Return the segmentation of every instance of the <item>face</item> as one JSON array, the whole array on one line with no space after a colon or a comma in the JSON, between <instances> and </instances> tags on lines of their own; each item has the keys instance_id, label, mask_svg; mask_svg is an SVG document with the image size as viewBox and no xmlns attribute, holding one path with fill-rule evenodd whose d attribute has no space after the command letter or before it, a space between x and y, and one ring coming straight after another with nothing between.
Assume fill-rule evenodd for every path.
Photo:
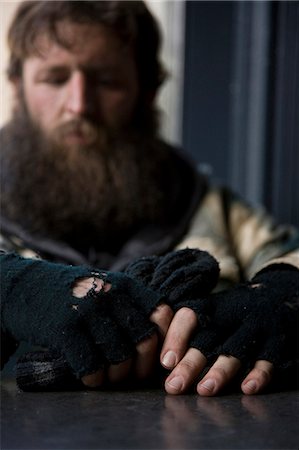
<instances>
[{"instance_id":1,"label":"face","mask_svg":"<svg viewBox=\"0 0 299 450\"><path fill-rule=\"evenodd\" d=\"M138 76L132 48L124 45L114 33L105 26L68 23L64 22L59 25L67 42L71 43L71 47L65 48L54 42L50 41L47 36L41 36L37 41L39 53L30 56L24 61L22 86L25 103L30 116L33 121L46 136L65 146L89 146L98 138L97 134L100 126L111 131L123 129L129 125L133 118L139 94Z\"/></svg>"}]
</instances>

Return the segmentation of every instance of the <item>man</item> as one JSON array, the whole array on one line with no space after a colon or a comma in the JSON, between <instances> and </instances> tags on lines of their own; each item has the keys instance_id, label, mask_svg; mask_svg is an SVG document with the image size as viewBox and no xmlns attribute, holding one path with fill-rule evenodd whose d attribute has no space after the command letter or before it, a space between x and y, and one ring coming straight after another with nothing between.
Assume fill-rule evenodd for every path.
<instances>
[{"instance_id":1,"label":"man","mask_svg":"<svg viewBox=\"0 0 299 450\"><path fill-rule=\"evenodd\" d=\"M162 255L174 249L197 248L210 252L220 263L220 280L216 290L227 288L249 279L269 266L270 278L283 279L278 273L290 273L291 286L296 284L299 265L298 232L290 227L276 227L268 216L260 211L256 211L225 189L212 188L204 177L196 173L184 156L158 138L158 115L155 105L155 96L165 76L158 59L159 37L156 23L142 2L40 2L21 3L9 33L10 59L8 74L15 90L15 105L13 119L1 132L2 197L1 201L3 249L31 257L39 256L50 261L75 265L86 265L113 270L123 269L134 258L155 254ZM233 320L231 340L226 329L222 338L217 327L225 329L218 316L218 305L227 305L221 297L210 320L214 329L206 328L190 308L180 308L175 315L168 305L159 305L151 314L150 319L157 324L164 342L161 352L161 364L171 371L165 382L167 393L184 393L192 383L197 382L207 363L208 354L214 354L213 366L197 385L199 395L215 395L236 375L242 364L250 361L250 369L241 386L245 394L259 393L271 380L276 353L284 353L287 344L279 344L269 357L268 342L275 340L270 336L260 342L256 352L256 341L262 337L251 336L248 346L251 357L232 350L228 343L242 338L234 333L246 315L247 303L238 317L238 326ZM134 371L142 378L149 375L157 350L157 335L137 343L137 360ZM73 295L81 298L91 290L100 291L103 287L100 277L87 274L73 285ZM110 369L109 380L119 380L129 374L127 361ZM103 372L94 370L95 374L84 374L86 385L97 386L103 382ZM258 280L248 287L254 289L265 283ZM205 352L201 332L206 330L207 334ZM250 330L241 335L246 347ZM197 338L190 344L191 335L200 336L200 343ZM285 329L279 334L286 335Z\"/></svg>"}]
</instances>

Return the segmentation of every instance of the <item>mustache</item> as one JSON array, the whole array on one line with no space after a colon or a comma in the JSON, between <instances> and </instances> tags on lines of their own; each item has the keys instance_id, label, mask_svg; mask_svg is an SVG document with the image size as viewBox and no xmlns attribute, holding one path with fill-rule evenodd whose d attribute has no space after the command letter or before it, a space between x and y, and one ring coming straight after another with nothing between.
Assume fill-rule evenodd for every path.
<instances>
[{"instance_id":1,"label":"mustache","mask_svg":"<svg viewBox=\"0 0 299 450\"><path fill-rule=\"evenodd\" d=\"M75 133L80 134L88 139L88 140L93 141L97 140L100 134L107 133L106 128L100 125L92 123L92 122L86 119L73 119L60 125L53 132L54 136L59 137L63 137L69 134Z\"/></svg>"}]
</instances>

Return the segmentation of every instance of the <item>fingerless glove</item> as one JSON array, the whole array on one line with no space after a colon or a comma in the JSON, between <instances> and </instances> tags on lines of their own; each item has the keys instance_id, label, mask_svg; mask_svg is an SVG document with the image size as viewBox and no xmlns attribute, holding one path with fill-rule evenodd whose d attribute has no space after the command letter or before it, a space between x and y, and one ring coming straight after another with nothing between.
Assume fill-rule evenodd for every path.
<instances>
[{"instance_id":1,"label":"fingerless glove","mask_svg":"<svg viewBox=\"0 0 299 450\"><path fill-rule=\"evenodd\" d=\"M199 350L211 360L221 354L234 356L244 362L251 362L261 359L269 360L277 367L286 367L293 363L298 357L298 346L297 337L299 318L299 272L295 267L286 265L272 265L257 274L250 282L238 285L230 290L211 295L207 299L207 305L211 319L209 324L199 330L192 340L191 345ZM192 308L197 311L196 303Z\"/></svg>"},{"instance_id":2,"label":"fingerless glove","mask_svg":"<svg viewBox=\"0 0 299 450\"><path fill-rule=\"evenodd\" d=\"M94 372L107 360L111 363L123 361L132 355L136 343L155 331L155 327L145 316L140 307L140 301L145 299L152 309L160 302L158 294L122 273L94 271L86 267L76 267L50 263L42 260L29 260L13 254L1 254L2 281L1 286L1 328L5 334L11 336L16 341L25 341L57 351L63 356L78 377ZM112 284L108 293L102 290L98 293L92 292L82 298L72 296L72 289L77 279L90 277L99 277Z\"/></svg>"},{"instance_id":3,"label":"fingerless glove","mask_svg":"<svg viewBox=\"0 0 299 450\"><path fill-rule=\"evenodd\" d=\"M112 284L112 289L104 294L106 307L106 344L102 348L113 348L114 359L105 354L108 361L115 361L120 339L113 338L111 330L115 324L111 323L110 315L118 325L124 327L132 342L136 343L151 333L154 327L150 328L144 318L144 312L148 317L156 306L163 301L170 304L174 310L179 309L181 300L187 302L196 298L196 303L200 304L202 296L206 296L217 283L219 271L219 266L215 259L206 252L190 249L172 252L163 257L153 256L140 258L129 265L122 277L109 272L101 273L92 272L92 276L99 276ZM36 353L27 354L18 361L17 368L17 381L20 387L25 390L54 389L66 388L67 384L66 378L70 372L64 359L49 351L48 354ZM73 386L73 379L69 377L70 386ZM94 294L95 298L100 298L101 294ZM115 329L114 334L119 330Z\"/></svg>"},{"instance_id":4,"label":"fingerless glove","mask_svg":"<svg viewBox=\"0 0 299 450\"><path fill-rule=\"evenodd\" d=\"M219 275L219 266L217 261L207 252L196 249L185 249L171 252L162 257L156 256L152 256L141 258L133 262L127 267L125 272L134 278L139 280L146 285L157 292L164 297L164 302L170 305L176 312L181 306L181 302L184 302L184 306L188 306L189 300L192 305L194 299L199 311L201 304L201 299L204 299L212 290L216 286Z\"/></svg>"}]
</instances>

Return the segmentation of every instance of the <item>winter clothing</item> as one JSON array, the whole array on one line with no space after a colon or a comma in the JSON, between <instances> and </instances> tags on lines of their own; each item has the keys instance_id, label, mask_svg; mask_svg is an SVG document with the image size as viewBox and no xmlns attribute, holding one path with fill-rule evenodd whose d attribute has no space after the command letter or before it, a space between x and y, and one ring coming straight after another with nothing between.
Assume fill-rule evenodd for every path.
<instances>
[{"instance_id":1,"label":"winter clothing","mask_svg":"<svg viewBox=\"0 0 299 450\"><path fill-rule=\"evenodd\" d=\"M231 315L231 325L239 336L238 327L248 329L241 337L244 342L249 335L253 346L242 353L242 349L235 350L234 335L230 341L230 332L222 322L218 324L227 339L223 342L218 342L218 333L211 346L211 329L207 338L207 353L212 354L218 351L232 352L242 358L273 354L268 344L273 334L268 334L267 323L278 323L278 311L287 317L289 299L287 298L289 282L282 281L281 292L285 292L282 308L277 305L277 296L265 294L264 288L252 288L251 280L258 281L253 276L267 276L261 270L276 264L284 264L299 269L299 231L290 226L279 226L262 210L252 207L226 188L214 187L201 175L196 172L187 160L173 149L169 149L177 161L176 186L175 193L169 200L173 210L172 219L168 224L145 227L139 230L120 248L118 253L108 255L99 248L95 248L91 241L89 250L83 253L79 249L67 242L56 242L50 236L40 237L8 219L2 210L0 247L9 252L16 252L25 257L41 257L52 262L93 267L103 267L110 270L124 270L135 258L144 257L151 264L154 271L160 264L168 269L173 267L173 277L163 283L157 276L146 273L145 281L152 289L161 288L160 294L172 298L184 297L185 288L187 293L190 286L194 287L192 283L202 280L197 269L197 263L190 259L187 266L192 270L195 278L189 278L186 272L176 268L174 255L166 256L164 260L151 259L151 255L156 255L160 258L168 252L187 248L200 249L214 256L219 263L220 272L216 292L240 283L246 283L233 290L208 296L208 291L213 287L215 280L205 288L203 298L196 292L196 297L200 297L202 320L210 314L213 320L218 320L224 310L224 317ZM254 332L250 333L246 321L254 322L255 302L262 306L257 311L259 318L264 317L265 321L263 327L257 324ZM265 338L265 350L254 345L255 333ZM198 348L203 348L204 336L195 335L193 345ZM12 352L16 344L7 327L7 341ZM282 334L290 333L290 328L284 320L280 329ZM275 283L275 277L269 276L269 282L265 283L268 293L271 289L270 284ZM139 261L134 270L138 278L143 269ZM230 296L238 312L227 307ZM240 292L246 293L241 307L237 304L243 297ZM5 302L13 296L9 293L3 297ZM30 285L29 274L27 285L23 284L24 292ZM49 287L56 283L48 280L45 285ZM211 304L206 307L205 299L212 299ZM4 293L10 291L5 280ZM294 294L290 292L292 305ZM74 370L81 373L76 364ZM250 315L244 309L249 307ZM188 279L187 287L183 282ZM145 333L150 332L145 326ZM280 349L285 345L278 344ZM119 304L121 310L125 306ZM19 300L15 297L14 304ZM69 294L65 293L67 299Z\"/></svg>"}]
</instances>

